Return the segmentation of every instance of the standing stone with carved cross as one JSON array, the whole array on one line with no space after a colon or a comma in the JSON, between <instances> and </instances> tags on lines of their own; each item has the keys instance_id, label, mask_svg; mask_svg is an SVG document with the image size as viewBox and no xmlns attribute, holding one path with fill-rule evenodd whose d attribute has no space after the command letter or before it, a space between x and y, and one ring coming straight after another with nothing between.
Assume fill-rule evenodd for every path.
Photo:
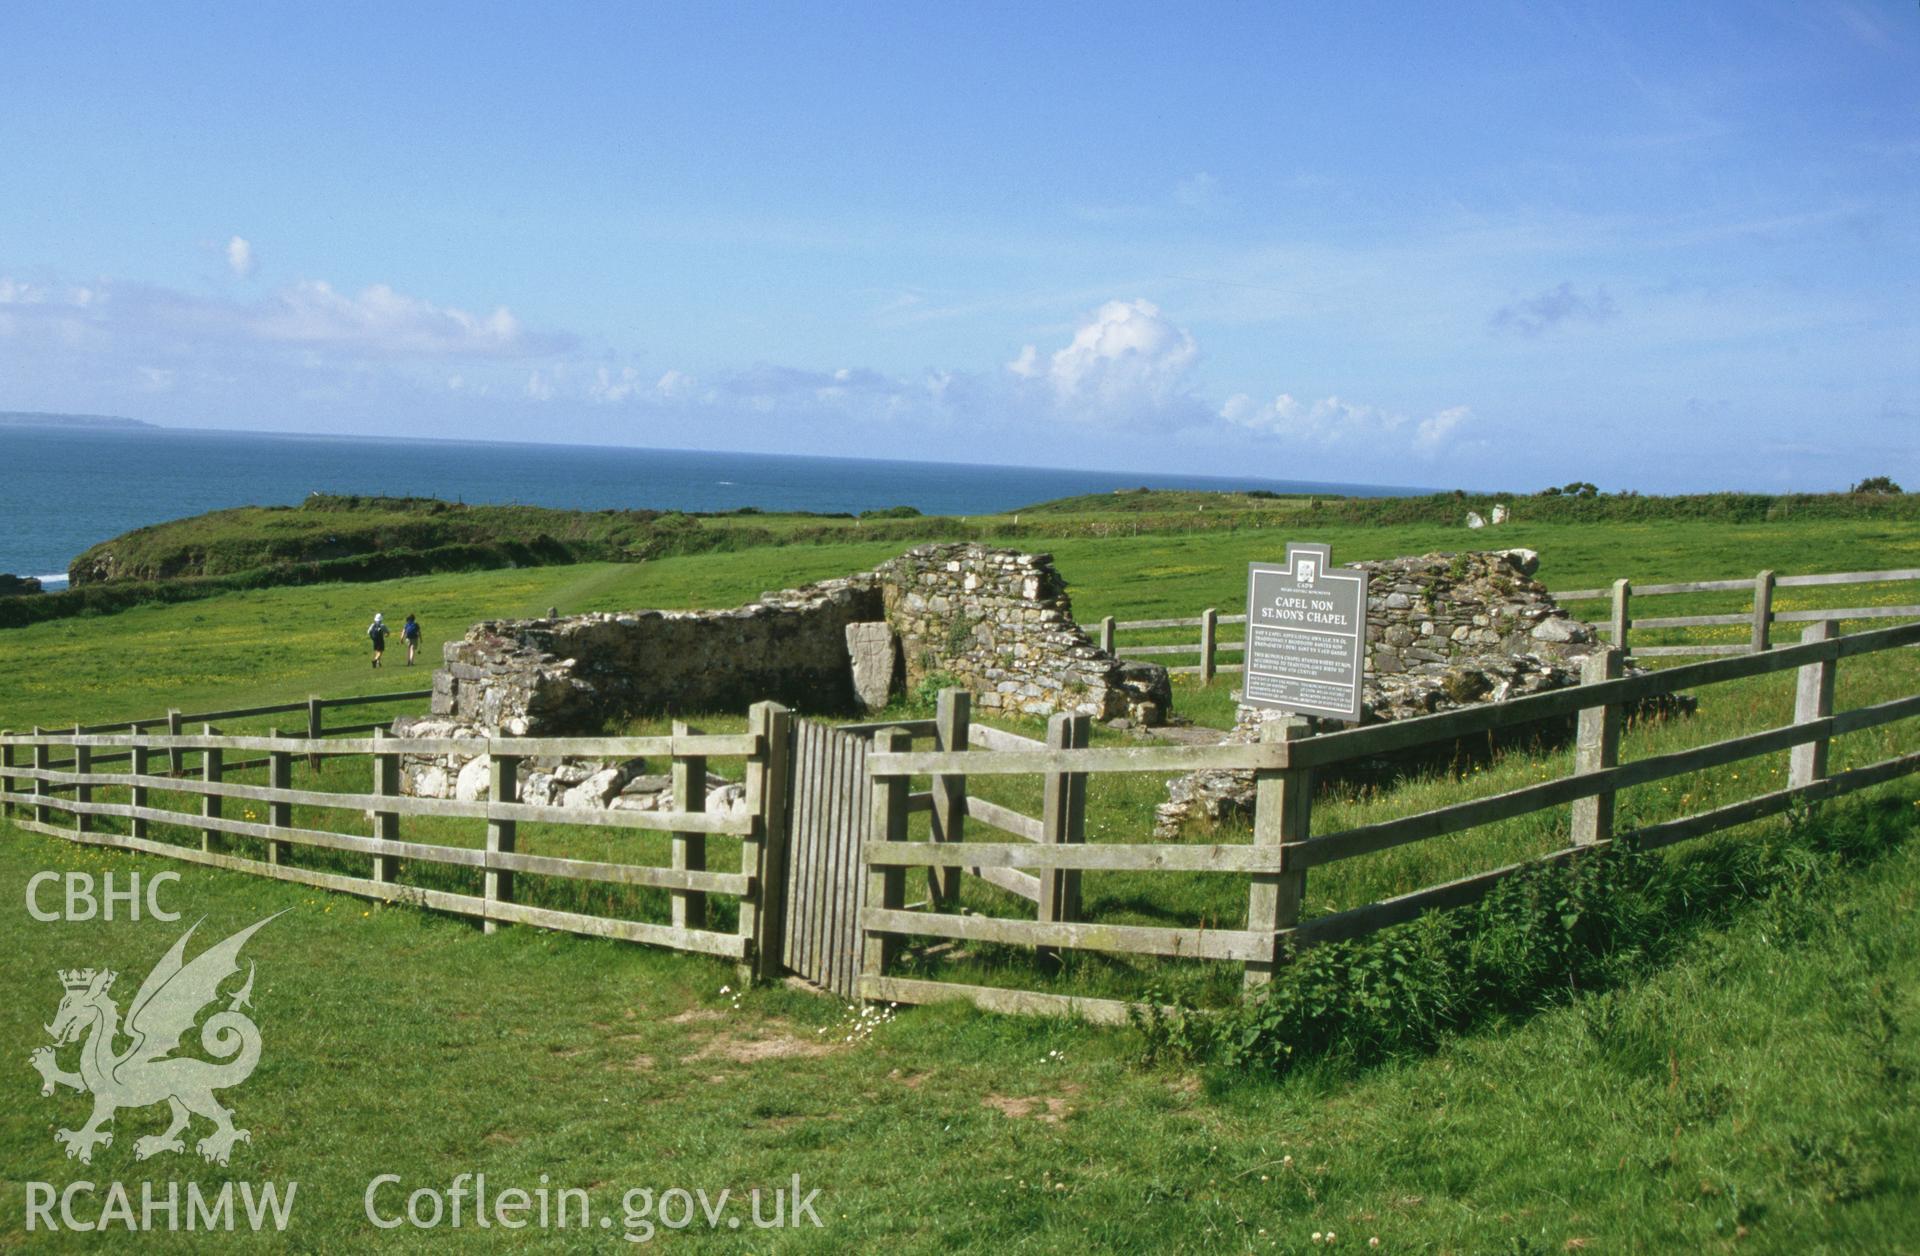
<instances>
[{"instance_id":1,"label":"standing stone with carved cross","mask_svg":"<svg viewBox=\"0 0 1920 1256\"><path fill-rule=\"evenodd\" d=\"M891 626L884 621L849 623L844 630L851 664L853 690L858 701L869 712L881 710L888 704L899 668L899 652L897 640Z\"/></svg>"}]
</instances>

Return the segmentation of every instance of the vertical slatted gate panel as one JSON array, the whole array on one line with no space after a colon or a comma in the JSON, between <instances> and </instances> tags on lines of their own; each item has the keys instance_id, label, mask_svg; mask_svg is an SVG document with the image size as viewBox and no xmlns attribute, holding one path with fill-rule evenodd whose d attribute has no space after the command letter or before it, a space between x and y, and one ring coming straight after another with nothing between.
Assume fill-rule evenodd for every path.
<instances>
[{"instance_id":1,"label":"vertical slatted gate panel","mask_svg":"<svg viewBox=\"0 0 1920 1256\"><path fill-rule=\"evenodd\" d=\"M840 790L851 813L836 834L843 879L834 900L837 914L833 925L839 985L835 988L847 998L857 997L863 956L864 936L861 924L868 879L861 849L871 828L871 782L867 775L867 756L871 742L864 738L847 737L848 761Z\"/></svg>"},{"instance_id":2,"label":"vertical slatted gate panel","mask_svg":"<svg viewBox=\"0 0 1920 1256\"><path fill-rule=\"evenodd\" d=\"M806 720L795 720L793 727L792 771L790 775L788 874L785 965L793 971L810 974L815 950L811 905L818 900L819 837L820 831L818 811L813 802L818 790L813 783L819 775L822 740L818 735L817 726Z\"/></svg>"},{"instance_id":3,"label":"vertical slatted gate panel","mask_svg":"<svg viewBox=\"0 0 1920 1256\"><path fill-rule=\"evenodd\" d=\"M815 981L831 989L834 985L832 973L829 904L835 895L834 865L837 853L831 838L839 823L839 792L833 786L843 772L844 742L822 728L817 731L820 738L819 769L814 780L816 814L819 834L817 862L814 869L817 891L809 924Z\"/></svg>"},{"instance_id":4,"label":"vertical slatted gate panel","mask_svg":"<svg viewBox=\"0 0 1920 1256\"><path fill-rule=\"evenodd\" d=\"M869 823L870 785L865 776L867 741L805 719L794 721L792 792L788 814L790 827L785 962L787 968L845 998L855 998L862 940L859 922L866 884L858 853Z\"/></svg>"}]
</instances>

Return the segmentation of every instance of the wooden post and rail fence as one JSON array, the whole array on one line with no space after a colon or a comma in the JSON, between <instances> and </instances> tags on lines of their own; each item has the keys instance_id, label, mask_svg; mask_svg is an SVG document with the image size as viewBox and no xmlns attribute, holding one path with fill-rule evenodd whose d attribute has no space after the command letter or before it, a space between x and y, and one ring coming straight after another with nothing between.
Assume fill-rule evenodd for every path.
<instances>
[{"instance_id":1,"label":"wooden post and rail fence","mask_svg":"<svg viewBox=\"0 0 1920 1256\"><path fill-rule=\"evenodd\" d=\"M1836 713L1834 675L1841 661L1920 644L1920 622L1842 636L1837 621L1915 613L1909 606L1775 613L1766 594L1777 588L1919 578L1914 571L1771 578L1755 584L1754 639L1726 656L1625 677L1618 648L1591 653L1579 686L1395 723L1310 735L1304 721L1269 721L1258 744L1092 746L1086 716L1054 715L1042 740L975 723L964 691L943 692L934 718L831 726L797 718L776 703L754 705L746 733L709 735L682 724L656 737L439 739L386 737L376 724L325 727L325 710L427 697L426 693L333 699L0 736L0 801L17 826L81 843L110 846L474 917L486 925L526 924L727 957L757 980L793 971L842 996L911 1003L959 997L993 1010L1076 1014L1107 1023L1127 1017L1127 1002L901 975L897 958L911 943L984 943L1030 949L1037 973L1059 968L1070 950L1237 963L1249 988L1267 982L1298 948L1353 937L1479 898L1506 878L1621 841L1650 850L1920 771L1920 751L1829 773L1831 739L1920 715L1920 694ZM1572 773L1486 797L1317 836L1313 831L1314 777L1345 763L1551 720L1572 720L1577 728ZM1324 915L1306 912L1310 869L1562 806L1569 809L1566 846L1537 857ZM1256 806L1248 842L1088 842L1087 786L1100 773L1190 773L1207 768L1252 772ZM1620 762L1623 715L1650 698L1792 670L1798 674L1793 721L1702 746ZM1219 874L1245 878L1247 907L1241 928L1089 921L1081 883L1087 872ZM545 806L516 801L526 760L573 756L670 758L671 809L653 811ZM1614 802L1619 791L1783 751L1790 757L1787 786L1736 802L1618 833ZM474 801L407 797L400 789L402 755L488 754L490 796ZM558 827L660 833L660 863L575 858L528 849ZM548 879L665 890L655 920L540 905ZM365 792L294 788L294 765L332 758L364 763ZM972 794L973 777L1039 776L1039 815ZM962 911L961 880L971 874L1031 908L1017 918ZM737 760L746 795L743 809L707 809L707 767ZM478 821L483 844L458 846L421 832L413 817ZM214 721L303 714L299 733L222 734ZM414 883L411 863L470 869L468 889ZM1198 626L1215 650L1221 615L1132 622L1128 627ZM716 835L739 839L738 871L713 869L707 842ZM368 832L339 832L313 816L360 812ZM720 929L710 908L716 895L738 901L737 926ZM1806 620L1797 645L1771 641L1772 623ZM1722 591L1737 581L1652 588L1653 593ZM264 815L238 818L227 800L261 805ZM264 784L235 779L264 767Z\"/></svg>"},{"instance_id":2,"label":"wooden post and rail fence","mask_svg":"<svg viewBox=\"0 0 1920 1256\"><path fill-rule=\"evenodd\" d=\"M330 710L426 700L431 697L432 690L415 690L380 694L333 697L311 696L302 701L195 713L170 710L163 715L139 719L73 727L74 735L92 735L124 732L135 737L164 728L166 735L178 738L196 723L208 729L215 723L291 714L303 716L306 737L311 740L384 730L386 722L367 722L327 727L324 714ZM145 758L152 748L132 746L105 755L89 754L92 767L141 759L133 768L137 775L149 775ZM178 776L188 773L189 750L175 748L166 752L167 774ZM257 759L226 764L221 771L236 772L268 765L269 759ZM75 766L70 759L51 763L54 768ZM316 754L310 761L316 771L320 757Z\"/></svg>"},{"instance_id":3,"label":"wooden post and rail fence","mask_svg":"<svg viewBox=\"0 0 1920 1256\"><path fill-rule=\"evenodd\" d=\"M1270 721L1257 744L1078 749L974 732L971 750L914 752L876 747L866 762L876 796L902 796L912 777L925 774L950 791L952 778L1035 774L1083 783L1090 774L1228 769L1254 773L1256 798L1251 842L1229 844L1036 841L1032 820L964 794L963 813L1027 840L995 843L909 840L904 810L879 811L864 854L881 897L863 910L869 961L860 989L864 997L912 1004L959 997L991 1010L1068 1014L1113 1024L1127 1019L1125 1001L890 975L885 964L909 937L1030 947L1041 962L1062 948L1241 963L1248 987L1262 984L1298 948L1358 937L1435 910L1474 902L1507 878L1621 841L1650 850L1920 772L1920 750L1830 775L1826 752L1832 738L1920 715L1920 693L1839 713L1833 711L1834 673L1840 661L1920 643L1920 623L1840 637L1826 619L1809 623L1799 644L1623 677L1619 652L1606 647L1589 656L1580 686L1420 718L1308 737L1302 721ZM1572 774L1485 797L1322 835L1312 833L1312 778L1345 762L1569 716L1578 722ZM1070 900L1038 898L1036 919L903 910L896 871L969 869L1044 879L1093 871L1238 874L1250 879L1244 928L1188 928L1091 922L1076 918ZM1306 879L1310 869L1532 813L1571 806L1569 844L1540 856L1330 914L1304 915ZM1619 762L1623 714L1652 697L1789 670L1799 672L1793 722L1697 747ZM1622 833L1616 831L1614 801L1618 791L1783 751L1791 753L1787 787Z\"/></svg>"},{"instance_id":4,"label":"wooden post and rail fence","mask_svg":"<svg viewBox=\"0 0 1920 1256\"><path fill-rule=\"evenodd\" d=\"M478 918L489 927L513 922L733 958L748 978L770 976L781 955L786 749L791 715L775 703L760 703L752 709L747 733L595 738L398 738L376 734L365 738L222 735L209 724L198 734L69 731L0 735L0 801L19 827L85 844L108 846ZM671 758L677 784L673 809L652 811L548 806L513 801L518 770L527 758L554 756L651 756ZM516 893L516 876L663 888L671 895L672 919L662 923L537 906ZM523 850L522 826L529 824L663 832L671 836L671 867L562 857ZM486 753L496 793L488 800L466 801L406 796L399 789L401 756ZM366 793L292 788L292 763L313 756L371 764ZM713 758L742 761L745 809L721 814L705 809L705 765ZM404 824L410 816L484 821L486 842L479 848L409 837ZM402 860L479 870L478 893L457 892L404 881ZM371 835L296 825L295 807L308 812L354 812L371 816ZM709 834L739 839L739 871L708 870L704 845ZM711 894L738 899L737 927L731 933L710 927L705 908ZM235 782L228 754L263 755L268 784ZM200 775L154 775L148 770L157 756L198 754ZM153 837L155 824L199 832L198 846ZM233 817L226 809L227 800L265 805L264 822ZM155 805L155 794L199 799L193 811ZM365 875L339 871L340 854L368 859ZM333 851L332 858L295 863L292 851ZM258 856L231 848L236 837L259 842ZM126 793L125 803L96 800L103 789ZM125 832L104 831L103 818L124 822ZM129 764L126 771L100 771L108 759ZM71 753L62 766L52 758L56 750ZM55 823L56 813L72 816L71 825Z\"/></svg>"},{"instance_id":5,"label":"wooden post and rail fence","mask_svg":"<svg viewBox=\"0 0 1920 1256\"><path fill-rule=\"evenodd\" d=\"M1750 579L1635 584L1629 579L1616 580L1610 587L1555 592L1560 603L1599 600L1609 601L1608 618L1588 622L1614 647L1633 658L1716 656L1763 652L1773 647L1773 625L1782 624L1920 618L1920 604L1861 606L1780 611L1774 608L1778 590L1920 581L1920 568L1877 571L1784 575L1765 569ZM1749 608L1731 613L1638 617L1633 614L1635 598L1724 593L1747 593ZM1634 645L1632 637L1635 630L1728 628L1745 629L1746 640L1736 643L1687 642Z\"/></svg>"},{"instance_id":6,"label":"wooden post and rail fence","mask_svg":"<svg viewBox=\"0 0 1920 1256\"><path fill-rule=\"evenodd\" d=\"M1774 605L1776 590L1816 587L1920 581L1920 568L1881 571L1783 575L1764 570L1752 579L1635 584L1625 578L1606 588L1552 592L1558 603L1605 599L1611 601L1609 618L1589 622L1609 643L1636 658L1732 655L1770 649L1773 624L1890 618L1920 620L1920 604L1776 611ZM1244 654L1245 640L1220 640L1219 627L1245 625L1245 614L1222 615L1210 607L1194 617L1122 620L1107 616L1098 623L1097 640L1102 651L1124 658L1198 657L1199 662L1169 667L1169 673L1198 675L1201 685L1209 685L1217 674L1242 672L1243 662L1223 661L1221 655ZM1744 591L1751 596L1750 608L1736 613L1632 618L1631 598ZM1633 647L1631 630L1677 629L1726 626L1749 627L1748 640L1737 644L1661 644ZM1129 645L1118 640L1119 633L1157 633L1176 628L1199 628L1199 641Z\"/></svg>"}]
</instances>

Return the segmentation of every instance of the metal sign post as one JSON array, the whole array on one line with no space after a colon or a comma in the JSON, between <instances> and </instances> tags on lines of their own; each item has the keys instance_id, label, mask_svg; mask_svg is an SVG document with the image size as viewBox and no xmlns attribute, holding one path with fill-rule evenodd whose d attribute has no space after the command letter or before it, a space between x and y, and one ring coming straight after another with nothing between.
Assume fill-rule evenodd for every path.
<instances>
[{"instance_id":1,"label":"metal sign post","mask_svg":"<svg viewBox=\"0 0 1920 1256\"><path fill-rule=\"evenodd\" d=\"M1332 566L1329 545L1289 542L1285 564L1250 562L1243 701L1246 705L1357 722L1360 718L1367 580L1365 572Z\"/></svg>"}]
</instances>

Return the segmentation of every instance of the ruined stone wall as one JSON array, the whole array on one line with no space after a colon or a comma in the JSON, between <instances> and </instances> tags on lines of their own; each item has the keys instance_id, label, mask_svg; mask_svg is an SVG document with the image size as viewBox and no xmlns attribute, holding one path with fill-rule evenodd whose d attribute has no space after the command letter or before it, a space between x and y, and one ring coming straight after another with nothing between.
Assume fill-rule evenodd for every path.
<instances>
[{"instance_id":1,"label":"ruined stone wall","mask_svg":"<svg viewBox=\"0 0 1920 1256\"><path fill-rule=\"evenodd\" d=\"M1361 724L1374 724L1508 700L1579 684L1581 660L1600 645L1593 630L1564 611L1533 577L1539 559L1531 550L1445 553L1353 564L1368 573L1367 638ZM1156 834L1169 838L1193 822L1243 819L1252 816L1255 786L1251 772L1205 770L1169 781L1169 801L1156 808ZM1446 766L1458 756L1486 753L1502 744L1570 737L1574 721L1562 718L1471 739L1472 743L1415 747L1385 759L1341 765L1339 774L1358 776ZM1262 724L1285 713L1242 706L1225 742L1257 742ZM1691 698L1667 696L1640 704L1636 715L1676 715L1693 710Z\"/></svg>"},{"instance_id":2,"label":"ruined stone wall","mask_svg":"<svg viewBox=\"0 0 1920 1256\"><path fill-rule=\"evenodd\" d=\"M435 674L432 713L438 717L521 736L581 734L637 713L742 710L754 702L771 699L807 711L836 713L856 710L846 633L848 625L882 618L884 602L877 582L867 575L766 595L748 606L720 611L633 611L537 620L482 622L443 649L445 665Z\"/></svg>"},{"instance_id":3,"label":"ruined stone wall","mask_svg":"<svg viewBox=\"0 0 1920 1256\"><path fill-rule=\"evenodd\" d=\"M1120 660L1101 651L1073 619L1070 597L1050 555L994 549L975 544L925 545L880 566L875 573L884 592L886 617L901 645L907 686L943 674L972 693L981 712L1045 715L1063 711L1150 725L1164 723L1172 699L1165 668Z\"/></svg>"},{"instance_id":4,"label":"ruined stone wall","mask_svg":"<svg viewBox=\"0 0 1920 1256\"><path fill-rule=\"evenodd\" d=\"M483 622L444 648L444 667L435 673L432 712L435 719L523 736L580 734L641 713L741 709L769 698L805 712L840 713L874 707L929 676L943 674L973 692L982 710L1041 715L1063 710L1156 725L1165 719L1171 694L1165 669L1106 656L1074 623L1064 585L1048 556L958 544L921 546L869 572L763 596L747 606L724 611L641 611L535 620ZM893 637L863 627L887 624Z\"/></svg>"},{"instance_id":5,"label":"ruined stone wall","mask_svg":"<svg viewBox=\"0 0 1920 1256\"><path fill-rule=\"evenodd\" d=\"M1589 626L1568 616L1533 577L1538 557L1527 549L1453 554L1440 553L1353 564L1368 573L1366 671L1382 678L1396 675L1443 676L1459 661L1538 654L1549 660L1584 657L1597 640Z\"/></svg>"}]
</instances>

